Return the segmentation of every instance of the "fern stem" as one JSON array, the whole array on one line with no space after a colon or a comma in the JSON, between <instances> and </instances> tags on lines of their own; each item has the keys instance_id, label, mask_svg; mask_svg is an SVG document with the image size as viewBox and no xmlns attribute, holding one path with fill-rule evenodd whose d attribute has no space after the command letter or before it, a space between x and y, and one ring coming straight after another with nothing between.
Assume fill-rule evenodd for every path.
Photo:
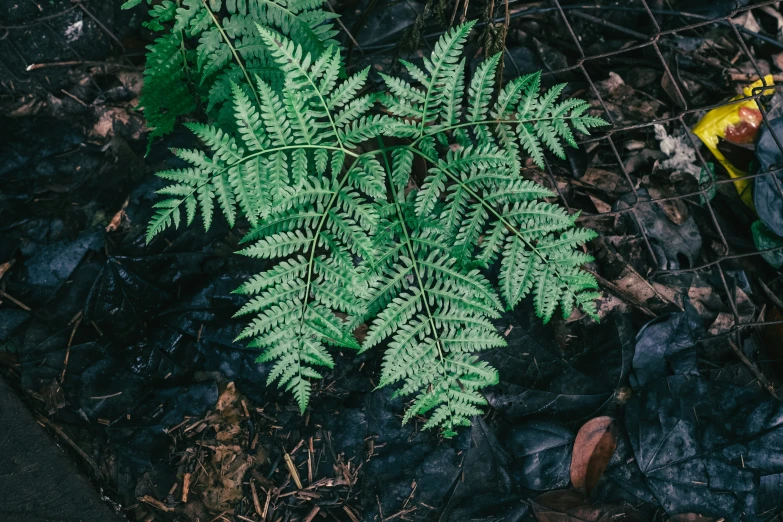
<instances>
[{"instance_id":1,"label":"fern stem","mask_svg":"<svg viewBox=\"0 0 783 522\"><path fill-rule=\"evenodd\" d=\"M257 104L261 106L260 99L246 68L240 58L236 50L216 16L211 10L208 5L207 0L201 0L204 7L210 15L213 22L224 40L230 49L235 60L242 71L249 86L254 95Z\"/></svg>"},{"instance_id":2,"label":"fern stem","mask_svg":"<svg viewBox=\"0 0 783 522\"><path fill-rule=\"evenodd\" d=\"M344 150L345 148L340 137L338 130L333 118L330 110L320 90L316 85L312 78L305 69L302 68L301 63L297 60L291 59L292 63L307 80L317 95L320 101L324 111L329 120L334 135L341 149Z\"/></svg>"},{"instance_id":3,"label":"fern stem","mask_svg":"<svg viewBox=\"0 0 783 522\"><path fill-rule=\"evenodd\" d=\"M577 119L575 117L567 116L560 116L556 117L540 117L524 120L511 119L507 120L499 119L485 120L469 122L442 127L435 127L436 131L432 133L422 135L413 142L413 144L428 136L432 136L439 133L448 132L461 128L478 126L483 125L498 125L503 124L516 125L530 123L536 123L542 121L569 120Z\"/></svg>"},{"instance_id":4,"label":"fern stem","mask_svg":"<svg viewBox=\"0 0 783 522\"><path fill-rule=\"evenodd\" d=\"M231 164L221 171L220 173L226 172L232 167L242 164L251 159L256 158L271 153L294 149L320 149L343 152L347 155L358 158L369 153L365 153L360 155L341 147L336 147L321 145L290 145L286 146L276 147L250 154Z\"/></svg>"},{"instance_id":5,"label":"fern stem","mask_svg":"<svg viewBox=\"0 0 783 522\"><path fill-rule=\"evenodd\" d=\"M422 298L428 321L432 330L432 334L435 338L435 342L444 377L447 375L447 372L441 339L435 324L433 315L428 301L423 294L426 292L420 272L416 255L413 249L412 241L408 232L405 220L397 196L397 190L391 190L396 213L400 222L404 236L406 245L413 267L417 283L422 292ZM383 156L386 166L387 172L392 172L381 136L377 138L381 147L380 151ZM448 409L450 413L449 430L453 429L453 418L451 415L452 409L448 392L445 395Z\"/></svg>"}]
</instances>

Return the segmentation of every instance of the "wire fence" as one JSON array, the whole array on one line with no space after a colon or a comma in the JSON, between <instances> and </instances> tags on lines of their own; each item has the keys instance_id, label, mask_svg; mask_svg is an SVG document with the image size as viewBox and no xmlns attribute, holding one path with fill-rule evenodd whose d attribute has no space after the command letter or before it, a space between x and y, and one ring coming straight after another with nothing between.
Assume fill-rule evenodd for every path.
<instances>
[{"instance_id":1,"label":"wire fence","mask_svg":"<svg viewBox=\"0 0 783 522\"><path fill-rule=\"evenodd\" d=\"M717 212L708 194L719 185L768 176L783 199L783 187L777 175L783 168L774 168L732 179L713 179L700 185L698 190L676 195L654 198L641 195L619 152L617 141L624 133L662 125L680 129L695 150L701 168L709 172L709 166L686 121L705 111L767 96L771 90L780 90L783 85L766 85L764 72L748 45L748 38L783 49L783 44L773 38L734 24L731 20L753 9L777 5L777 1L769 0L735 8L716 18L669 9L651 8L647 0L632 0L623 5L573 4L555 0L529 7L519 0L509 0L505 4L507 10L511 5L513 12L493 19L496 23L540 15L552 16L564 30L579 57L568 66L545 72L545 76L569 73L583 77L610 127L589 138L581 140L581 146L601 147L616 163L615 168L620 172L631 191L633 200L627 207L600 213L601 216L628 215L636 224L652 269L646 278L654 279L663 275L693 272L716 272L735 321L730 330L720 335L731 335L739 346L742 333L746 328L782 324L782 320L767 320L758 314L749 320L743 320L727 276L728 265L762 253L754 250L739 252L731 246L717 216ZM724 27L751 65L756 77L761 78L762 86L754 89L751 96L712 105L690 106L681 80L665 58L662 48L671 45L672 39L718 25ZM614 118L595 81L588 69L592 65L643 50L651 50L658 61L677 101L678 111L674 114L641 122L619 122ZM703 206L707 211L713 232L720 244L718 253L693 266L662 269L648 233L635 214L642 207L673 200L682 200L685 204ZM85 2L77 2L61 11L50 14L44 13L36 20L14 25L0 25L2 42L19 60L20 64L8 64L0 60L0 69L6 80L33 81L44 87L32 58L25 57L25 51L14 45L13 33L40 25L53 35L75 59L74 64L89 64L52 25L60 18L79 11L95 22L112 44L123 51L123 63L130 63L120 40L87 7ZM574 20L591 24L598 29L615 31L627 36L631 43L621 48L595 54L586 53ZM636 13L645 16L645 25L631 28L610 20L608 15L620 12ZM548 161L545 172L569 212L575 212L565 194L559 189L555 174L556 166ZM776 145L783 156L782 137L773 133L769 115L762 103L758 103L764 126L769 129ZM362 47L362 52L377 53L396 46L398 43ZM663 17L689 21L665 30L659 20ZM423 36L426 45L443 33L439 31ZM580 220L594 219L595 215L582 211ZM502 8L504 0L497 0L498 9ZM779 246L763 252L782 250ZM353 35L347 34L351 41L356 42ZM412 16L418 12L411 6Z\"/></svg>"},{"instance_id":2,"label":"wire fence","mask_svg":"<svg viewBox=\"0 0 783 522\"><path fill-rule=\"evenodd\" d=\"M735 252L727 240L708 193L720 184L753 179L760 176L768 176L783 199L783 188L777 174L783 167L774 167L757 173L724 180L713 179L700 185L699 191L659 198L645 198L640 196L618 150L615 137L623 132L667 124L679 126L695 151L701 168L708 172L708 163L685 121L686 116L767 96L771 89L782 89L782 85L768 85L761 67L748 46L746 38L731 19L749 10L777 3L772 1L760 2L734 9L720 18L705 19L664 31L646 0L638 0L639 8L646 12L652 32L643 41L622 49L594 55L586 55L567 12L572 6L563 6L559 0L551 0L552 6L557 12L580 56L576 63L565 68L547 73L552 74L575 70L584 77L611 127L598 136L583 140L583 144L594 142L607 145L616 161L616 166L622 174L631 190L634 200L627 208L611 211L604 214L628 214L636 223L653 267L658 267L659 263L645 228L636 217L635 211L640 207L666 201L683 200L686 204L699 205L702 201L707 210L714 230L720 240L721 254L696 266L677 269L654 269L648 278L652 279L660 275L713 270L717 272L734 319L734 325L729 331L719 335L733 335L737 346L742 346L740 335L744 329L783 323L779 320L752 319L743 321L739 312L735 293L729 286L724 265L747 257L760 256L760 251ZM757 78L761 79L762 86L753 89L751 96L708 106L689 107L679 80L672 71L659 46L665 39L717 23L727 26L746 59L750 62ZM590 62L624 54L644 48L652 48L679 100L680 111L673 115L648 121L623 125L615 121L585 65ZM783 157L782 136L777 136L773 131L768 113L760 101L758 105L763 119L762 123L770 132L778 149ZM602 26L617 26L598 17L581 13L581 17ZM557 189L551 165L547 164L548 175ZM764 252L770 252L783 249L777 246ZM679 15L677 11L668 11L664 14ZM566 199L561 192L561 201L568 206ZM592 8L598 14L607 10Z\"/></svg>"}]
</instances>

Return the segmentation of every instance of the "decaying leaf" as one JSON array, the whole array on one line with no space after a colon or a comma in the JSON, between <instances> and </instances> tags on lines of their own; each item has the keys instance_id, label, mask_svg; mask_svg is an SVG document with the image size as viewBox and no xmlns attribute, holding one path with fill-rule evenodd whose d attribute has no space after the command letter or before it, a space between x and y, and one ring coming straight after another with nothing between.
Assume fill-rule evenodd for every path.
<instances>
[{"instance_id":1,"label":"decaying leaf","mask_svg":"<svg viewBox=\"0 0 783 522\"><path fill-rule=\"evenodd\" d=\"M602 416L591 419L580 429L575 440L571 466L571 480L575 488L588 493L593 489L606 468L617 446L617 433L613 418L606 416Z\"/></svg>"},{"instance_id":2,"label":"decaying leaf","mask_svg":"<svg viewBox=\"0 0 783 522\"><path fill-rule=\"evenodd\" d=\"M572 490L559 490L544 493L532 501L533 512L538 522L620 522L639 521L643 520L641 515L630 506L592 504L588 498L580 492Z\"/></svg>"}]
</instances>

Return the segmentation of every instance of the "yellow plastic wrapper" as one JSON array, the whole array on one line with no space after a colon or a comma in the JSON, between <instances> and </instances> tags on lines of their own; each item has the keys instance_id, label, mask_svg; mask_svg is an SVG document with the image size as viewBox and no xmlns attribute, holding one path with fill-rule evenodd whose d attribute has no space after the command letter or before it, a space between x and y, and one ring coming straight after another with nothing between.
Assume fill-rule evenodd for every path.
<instances>
[{"instance_id":1,"label":"yellow plastic wrapper","mask_svg":"<svg viewBox=\"0 0 783 522\"><path fill-rule=\"evenodd\" d=\"M740 178L749 174L731 164L718 149L719 140L724 139L736 143L750 143L754 141L757 135L762 118L756 99L750 99L711 110L704 116L692 130L710 150L715 157L724 167L732 178ZM742 179L734 183L742 200L749 208L754 209L752 197L752 180ZM753 89L773 85L773 75L766 75L764 81L758 80L743 89L743 95L735 96L732 100L740 100L753 95ZM764 94L773 94L771 88L768 93L765 89Z\"/></svg>"}]
</instances>

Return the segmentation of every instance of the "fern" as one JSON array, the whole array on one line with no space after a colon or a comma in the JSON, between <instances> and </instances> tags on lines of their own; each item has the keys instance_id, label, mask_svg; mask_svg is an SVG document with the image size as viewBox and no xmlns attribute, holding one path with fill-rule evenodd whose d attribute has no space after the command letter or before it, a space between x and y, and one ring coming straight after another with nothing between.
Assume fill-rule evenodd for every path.
<instances>
[{"instance_id":1,"label":"fern","mask_svg":"<svg viewBox=\"0 0 783 522\"><path fill-rule=\"evenodd\" d=\"M169 31L148 47L145 81L139 102L151 129L150 140L171 133L179 117L192 113L200 107L205 108L210 115L228 125L234 123L229 101L234 97L234 85L240 82L249 94L255 94L252 79L258 75L275 89L281 88L283 76L272 58L271 53L256 29L256 24L279 31L300 44L305 52L317 57L331 45L337 45L333 38L337 34L329 22L337 15L319 8L322 2L309 0L164 0L149 11L151 20L144 24L154 31ZM142 0L129 0L122 5L123 9L129 9L141 4Z\"/></svg>"},{"instance_id":2,"label":"fern","mask_svg":"<svg viewBox=\"0 0 783 522\"><path fill-rule=\"evenodd\" d=\"M312 382L333 366L328 345L364 351L383 345L384 353L379 386L397 385L397 395L412 397L404 421L428 415L423 428L440 428L445 436L452 436L487 404L481 390L498 382L497 371L479 358L482 351L505 345L491 321L531 294L537 314L547 323L559 307L566 318L577 307L596 319L596 280L579 267L593 259L579 249L596 234L576 226L576 217L550 202L551 191L519 176L522 151L541 166L545 150L563 156L565 145L576 146L573 130L583 132L606 123L587 114L588 103L578 100L557 101L564 88L561 84L542 93L539 74L517 78L494 96L499 55L487 59L466 84L463 50L472 22L446 32L422 67L403 61L410 79L384 76L387 93L360 95L368 80L368 69L346 78L337 46L312 50L328 31L322 18L311 34L294 29L294 21L318 19L315 0L276 1L282 11L267 10L267 21L283 29L281 33L259 24L249 33L282 77L279 89L260 75L230 78L226 105L231 124L187 124L208 150L175 150L190 167L157 174L170 182L148 228L148 242L167 228L192 223L200 213L205 230L210 227L216 207L232 227L241 217L252 225L240 254L267 261L266 268L236 290L251 297L237 314L253 316L239 338L262 350L260 361L273 363L269 379L292 393L303 412L312 394ZM428 166L420 188L412 181L417 158ZM362 322L370 325L361 346L351 333ZM226 8L249 13L252 2L226 2ZM230 18L217 31L238 36ZM483 274L494 266L500 271L494 283ZM378 113L377 99L385 106L387 114Z\"/></svg>"}]
</instances>

